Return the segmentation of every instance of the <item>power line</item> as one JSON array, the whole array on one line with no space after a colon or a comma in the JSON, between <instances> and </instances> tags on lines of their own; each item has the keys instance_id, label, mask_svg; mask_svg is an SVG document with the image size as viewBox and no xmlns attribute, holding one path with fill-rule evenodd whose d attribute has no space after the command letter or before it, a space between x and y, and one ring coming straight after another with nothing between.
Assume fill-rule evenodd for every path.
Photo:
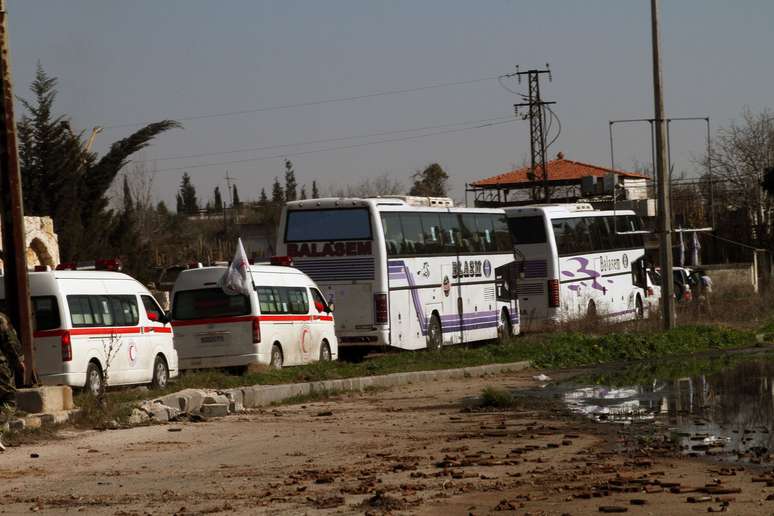
<instances>
[{"instance_id":1,"label":"power line","mask_svg":"<svg viewBox=\"0 0 774 516\"><path fill-rule=\"evenodd\" d=\"M233 150L202 153L185 155L169 156L159 158L134 161L134 163L141 163L196 158L210 156L241 153L301 146L324 143L328 143L381 136L446 128L458 126L467 126L473 124L479 124L493 122L497 122L511 119L511 117L496 117L491 118L429 126L376 132L367 134L312 140L283 144L277 144L258 147L233 149Z\"/></svg>"},{"instance_id":2,"label":"power line","mask_svg":"<svg viewBox=\"0 0 774 516\"><path fill-rule=\"evenodd\" d=\"M433 132L425 134L360 143L305 151L301 151L293 153L287 153L237 160L203 163L186 166L162 168L155 171L157 172L185 170L215 166L238 164L298 156L323 152L356 148L380 144L407 141L428 137L465 131L501 125L515 122L518 119L510 119L499 122L492 122L469 127L465 127Z\"/></svg>"},{"instance_id":3,"label":"power line","mask_svg":"<svg viewBox=\"0 0 774 516\"><path fill-rule=\"evenodd\" d=\"M360 100L382 96L396 95L440 88L471 84L498 79L498 76L490 76L467 80L433 84L416 87L384 91L351 96L316 100L280 105L238 110L225 112L195 115L180 117L172 117L177 121L189 121L241 115L245 114L280 110L303 107ZM103 126L103 130L107 130L144 125L145 123L137 122L135 123L125 123Z\"/></svg>"}]
</instances>

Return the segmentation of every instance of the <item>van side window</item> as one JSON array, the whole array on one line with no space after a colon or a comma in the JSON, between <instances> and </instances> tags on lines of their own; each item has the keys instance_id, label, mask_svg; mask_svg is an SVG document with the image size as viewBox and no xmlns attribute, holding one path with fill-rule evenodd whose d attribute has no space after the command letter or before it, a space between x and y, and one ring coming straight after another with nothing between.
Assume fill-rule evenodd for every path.
<instances>
[{"instance_id":1,"label":"van side window","mask_svg":"<svg viewBox=\"0 0 774 516\"><path fill-rule=\"evenodd\" d=\"M309 310L309 304L306 289L302 287L256 287L260 308L262 314L307 314Z\"/></svg>"},{"instance_id":2,"label":"van side window","mask_svg":"<svg viewBox=\"0 0 774 516\"><path fill-rule=\"evenodd\" d=\"M161 321L163 318L163 312L153 297L146 295L141 295L141 299L147 315L154 314L156 315L156 321Z\"/></svg>"},{"instance_id":3,"label":"van side window","mask_svg":"<svg viewBox=\"0 0 774 516\"><path fill-rule=\"evenodd\" d=\"M139 321L139 314L136 297L132 295L69 295L67 298L73 326L80 327L135 326Z\"/></svg>"},{"instance_id":4,"label":"van side window","mask_svg":"<svg viewBox=\"0 0 774 516\"><path fill-rule=\"evenodd\" d=\"M315 308L318 313L326 313L328 310L328 306L326 301L320 292L314 288L310 288Z\"/></svg>"}]
</instances>

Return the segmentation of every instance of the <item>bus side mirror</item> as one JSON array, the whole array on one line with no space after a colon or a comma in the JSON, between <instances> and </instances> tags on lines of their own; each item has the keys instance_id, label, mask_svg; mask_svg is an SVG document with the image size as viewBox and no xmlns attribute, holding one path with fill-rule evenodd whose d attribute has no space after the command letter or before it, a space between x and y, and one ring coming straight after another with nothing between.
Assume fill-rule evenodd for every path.
<instances>
[{"instance_id":1,"label":"bus side mirror","mask_svg":"<svg viewBox=\"0 0 774 516\"><path fill-rule=\"evenodd\" d=\"M327 312L329 313L333 313L334 311L334 306L332 303L327 306Z\"/></svg>"}]
</instances>

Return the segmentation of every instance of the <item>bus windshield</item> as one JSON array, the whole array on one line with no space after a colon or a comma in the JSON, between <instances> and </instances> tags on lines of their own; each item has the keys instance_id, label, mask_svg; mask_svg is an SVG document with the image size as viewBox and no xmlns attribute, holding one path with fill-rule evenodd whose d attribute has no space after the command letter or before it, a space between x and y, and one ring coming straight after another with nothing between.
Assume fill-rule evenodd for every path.
<instances>
[{"instance_id":1,"label":"bus windshield","mask_svg":"<svg viewBox=\"0 0 774 516\"><path fill-rule=\"evenodd\" d=\"M285 241L290 242L338 241L353 240L372 240L370 217L367 208L347 208L340 209L298 210L288 211L287 217Z\"/></svg>"},{"instance_id":2,"label":"bus windshield","mask_svg":"<svg viewBox=\"0 0 774 516\"><path fill-rule=\"evenodd\" d=\"M246 315L251 313L250 299L244 295L228 295L220 287L203 289L180 291L176 293L173 305L173 320L188 320Z\"/></svg>"}]
</instances>

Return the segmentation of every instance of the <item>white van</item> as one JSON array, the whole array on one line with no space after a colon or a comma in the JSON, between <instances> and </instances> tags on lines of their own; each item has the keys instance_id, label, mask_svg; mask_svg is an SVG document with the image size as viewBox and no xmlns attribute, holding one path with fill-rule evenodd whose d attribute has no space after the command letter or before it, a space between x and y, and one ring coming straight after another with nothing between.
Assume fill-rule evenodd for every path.
<instances>
[{"instance_id":1,"label":"white van","mask_svg":"<svg viewBox=\"0 0 774 516\"><path fill-rule=\"evenodd\" d=\"M35 366L42 383L48 385L68 385L87 389L96 394L101 390L104 381L110 386L149 383L158 388L164 387L170 378L177 376L178 369L171 328L164 313L149 291L140 283L124 273L104 271L57 270L29 273L29 283L34 323L34 352ZM4 278L0 277L0 298L4 304L6 296Z\"/></svg>"},{"instance_id":2,"label":"white van","mask_svg":"<svg viewBox=\"0 0 774 516\"><path fill-rule=\"evenodd\" d=\"M324 362L338 358L338 348L332 311L316 284L304 273L292 267L269 265L250 265L250 270L255 288L249 295L227 295L217 283L228 267L221 266L196 268L182 271L177 278L172 294L172 321L175 345L179 356L181 369L216 368L243 368L252 363L262 363L277 368L287 365L297 365L319 360Z\"/></svg>"}]
</instances>

